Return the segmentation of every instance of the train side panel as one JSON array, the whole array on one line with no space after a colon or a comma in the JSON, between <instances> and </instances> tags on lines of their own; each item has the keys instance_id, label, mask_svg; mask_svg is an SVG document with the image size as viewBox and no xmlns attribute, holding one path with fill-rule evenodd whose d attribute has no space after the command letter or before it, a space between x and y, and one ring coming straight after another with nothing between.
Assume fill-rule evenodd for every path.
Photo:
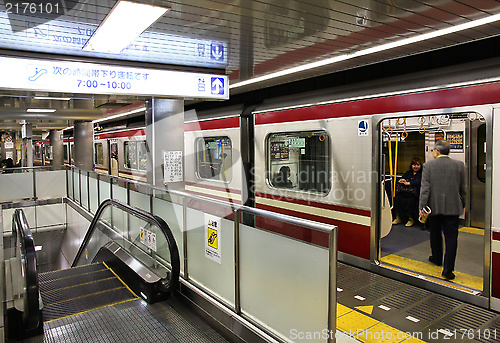
<instances>
[{"instance_id":1,"label":"train side panel","mask_svg":"<svg viewBox=\"0 0 500 343\"><path fill-rule=\"evenodd\" d=\"M191 193L202 195L236 204L242 204L242 173L240 151L240 133L238 117L226 118L185 123L185 190Z\"/></svg>"},{"instance_id":2,"label":"train side panel","mask_svg":"<svg viewBox=\"0 0 500 343\"><path fill-rule=\"evenodd\" d=\"M265 118L259 118L255 130L256 207L303 218L338 225L339 251L366 259L370 258L370 219L372 147L371 133L367 132L362 137L358 135L358 122L348 118L325 119L314 121L286 122L277 123L265 122ZM272 165L290 167L293 188L283 188L272 185L278 169ZM314 149L314 145L325 145L320 151L328 150L326 158L321 161L308 162L307 150ZM327 246L327 235L309 236L305 233L297 238ZM325 173L330 182L321 180L321 173ZM314 113L316 107L310 107L309 112ZM272 117L279 118L279 113L274 112ZM369 117L360 117L359 120L369 120ZM265 116L266 112L255 116ZM322 168L318 163L325 164Z\"/></svg>"}]
</instances>

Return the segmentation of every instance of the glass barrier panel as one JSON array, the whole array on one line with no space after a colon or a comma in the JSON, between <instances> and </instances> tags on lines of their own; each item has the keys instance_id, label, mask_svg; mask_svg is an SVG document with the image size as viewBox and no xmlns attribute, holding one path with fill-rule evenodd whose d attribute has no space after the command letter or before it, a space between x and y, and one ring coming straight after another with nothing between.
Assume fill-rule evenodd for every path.
<instances>
[{"instance_id":1,"label":"glass barrier panel","mask_svg":"<svg viewBox=\"0 0 500 343\"><path fill-rule=\"evenodd\" d=\"M120 201L126 204L128 203L127 194L127 189L118 184L113 183L112 186L112 193L113 199L119 200Z\"/></svg>"},{"instance_id":2,"label":"glass barrier panel","mask_svg":"<svg viewBox=\"0 0 500 343\"><path fill-rule=\"evenodd\" d=\"M0 185L1 183L0 201L11 201L27 199L31 199L34 197L33 190L33 173L9 173L7 174L0 174Z\"/></svg>"},{"instance_id":3,"label":"glass barrier panel","mask_svg":"<svg viewBox=\"0 0 500 343\"><path fill-rule=\"evenodd\" d=\"M80 176L81 186L80 190L81 192L81 205L87 210L89 210L89 199L88 182L89 180L87 171L82 171Z\"/></svg>"},{"instance_id":4,"label":"glass barrier panel","mask_svg":"<svg viewBox=\"0 0 500 343\"><path fill-rule=\"evenodd\" d=\"M12 233L12 219L15 209L16 208L11 208L13 209L3 209L1 215L2 213L3 227L3 232L8 234ZM31 207L23 207L23 211L29 224L30 228L36 228L36 222L35 207L33 206Z\"/></svg>"},{"instance_id":5,"label":"glass barrier panel","mask_svg":"<svg viewBox=\"0 0 500 343\"><path fill-rule=\"evenodd\" d=\"M144 194L134 191L130 190L130 205L137 208L141 209L147 212L150 212L150 198L148 195ZM129 220L130 230L137 230L141 224L135 216L130 216Z\"/></svg>"},{"instance_id":6,"label":"glass barrier panel","mask_svg":"<svg viewBox=\"0 0 500 343\"><path fill-rule=\"evenodd\" d=\"M156 197L153 200L153 213L163 219L168 225L171 230L176 242L179 253L180 261L184 261L183 236L183 212L182 199L172 199L177 201L177 204L165 199ZM167 253L160 249L157 254L164 259L170 258L169 252ZM181 273L184 273L184 264L181 262L180 267ZM163 242L159 242L159 246L162 246ZM161 196L159 193L155 196Z\"/></svg>"},{"instance_id":7,"label":"glass barrier panel","mask_svg":"<svg viewBox=\"0 0 500 343\"><path fill-rule=\"evenodd\" d=\"M36 185L36 194L39 199L56 198L60 198L66 196L66 182L62 182L65 180L65 170L57 170L53 171L35 171Z\"/></svg>"},{"instance_id":8,"label":"glass barrier panel","mask_svg":"<svg viewBox=\"0 0 500 343\"><path fill-rule=\"evenodd\" d=\"M232 218L228 219L223 218L224 212L231 211L230 209L216 206L210 203L188 200L188 205L186 218L187 240L188 267L190 279L205 287L222 298L230 304L234 304L234 286L235 282L234 263L234 225ZM228 217L234 216L234 213L227 216Z\"/></svg>"},{"instance_id":9,"label":"glass barrier panel","mask_svg":"<svg viewBox=\"0 0 500 343\"><path fill-rule=\"evenodd\" d=\"M272 328L283 337L291 338L294 332L322 332L328 328L327 306L328 302L329 257L327 249L266 231L240 224L240 288L242 312L266 327Z\"/></svg>"},{"instance_id":10,"label":"glass barrier panel","mask_svg":"<svg viewBox=\"0 0 500 343\"><path fill-rule=\"evenodd\" d=\"M98 195L98 185L97 174L93 173L91 173L89 179L89 186L90 206L90 211L95 214L97 210L99 205L98 200L99 200Z\"/></svg>"},{"instance_id":11,"label":"glass barrier panel","mask_svg":"<svg viewBox=\"0 0 500 343\"><path fill-rule=\"evenodd\" d=\"M140 186L135 190L131 189L130 192L130 205L137 208L141 209L147 212L151 212L150 198L149 193L150 195L150 189L146 187L142 186ZM133 185L130 186L133 188Z\"/></svg>"},{"instance_id":12,"label":"glass barrier panel","mask_svg":"<svg viewBox=\"0 0 500 343\"><path fill-rule=\"evenodd\" d=\"M100 202L102 203L104 200L112 198L111 197L111 186L109 178L102 178L102 175L101 178L99 181Z\"/></svg>"},{"instance_id":13,"label":"glass barrier panel","mask_svg":"<svg viewBox=\"0 0 500 343\"><path fill-rule=\"evenodd\" d=\"M80 177L79 170L75 169L74 178L74 201L81 204L80 192Z\"/></svg>"},{"instance_id":14,"label":"glass barrier panel","mask_svg":"<svg viewBox=\"0 0 500 343\"><path fill-rule=\"evenodd\" d=\"M76 170L73 168L68 171L69 185L69 192L68 197L72 200L76 202L75 193L75 176Z\"/></svg>"},{"instance_id":15,"label":"glass barrier panel","mask_svg":"<svg viewBox=\"0 0 500 343\"><path fill-rule=\"evenodd\" d=\"M129 219L130 215L127 213L115 207L111 207L110 210L112 214L112 228L117 234L120 238L118 242L120 245L124 246L123 238L128 239L129 237Z\"/></svg>"}]
</instances>

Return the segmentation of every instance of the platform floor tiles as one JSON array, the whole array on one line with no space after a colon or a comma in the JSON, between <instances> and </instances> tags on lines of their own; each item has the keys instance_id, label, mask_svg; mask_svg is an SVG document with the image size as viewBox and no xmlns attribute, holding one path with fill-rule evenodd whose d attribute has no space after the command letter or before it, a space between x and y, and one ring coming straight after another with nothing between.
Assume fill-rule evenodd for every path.
<instances>
[{"instance_id":1,"label":"platform floor tiles","mask_svg":"<svg viewBox=\"0 0 500 343\"><path fill-rule=\"evenodd\" d=\"M337 274L337 302L337 329L362 342L500 342L500 314L483 308L466 303L353 267L339 263Z\"/></svg>"}]
</instances>

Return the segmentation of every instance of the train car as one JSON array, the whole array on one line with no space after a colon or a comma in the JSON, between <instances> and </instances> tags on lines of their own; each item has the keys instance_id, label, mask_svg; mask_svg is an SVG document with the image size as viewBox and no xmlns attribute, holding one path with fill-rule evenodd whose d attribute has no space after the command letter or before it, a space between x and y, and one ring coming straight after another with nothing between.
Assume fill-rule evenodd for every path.
<instances>
[{"instance_id":1,"label":"train car","mask_svg":"<svg viewBox=\"0 0 500 343\"><path fill-rule=\"evenodd\" d=\"M106 132L96 132L94 135L94 170L98 172L104 173L129 179L143 182L147 181L146 171L147 165L146 137L144 128L135 128L133 129L113 129Z\"/></svg>"},{"instance_id":2,"label":"train car","mask_svg":"<svg viewBox=\"0 0 500 343\"><path fill-rule=\"evenodd\" d=\"M53 158L52 147L47 139L33 142L33 166L46 166L50 165Z\"/></svg>"},{"instance_id":3,"label":"train car","mask_svg":"<svg viewBox=\"0 0 500 343\"><path fill-rule=\"evenodd\" d=\"M72 154L74 144L74 140L73 137L66 137L68 138L63 138L63 158L64 164L65 166L69 166L74 165L74 162Z\"/></svg>"},{"instance_id":4,"label":"train car","mask_svg":"<svg viewBox=\"0 0 500 343\"><path fill-rule=\"evenodd\" d=\"M495 167L495 146L493 128L498 119L500 79L490 75L500 75L500 67L494 66L457 71L453 68L416 75L412 80L403 77L312 93L288 98L270 99L252 109L240 107L239 114L240 128L238 133L236 111L211 110L209 114L199 112L200 118L218 116L213 119L203 119L186 124L186 190L232 202L236 193L241 203L276 212L331 224L338 226L339 260L487 307L499 308L500 280L496 272L500 265L500 216L493 209L500 193L493 177L500 166ZM467 177L467 204L461 223L456 269L457 278L452 282L441 279L441 268L429 264L429 234L424 225L416 222L412 227L393 223L392 205L395 183L408 168L412 159L418 157L424 163L433 158L431 150L438 139L448 139L451 144L450 157L465 162ZM233 170L224 172L242 177L237 184L219 180L218 172L211 171L206 178L204 167L219 163L221 146L230 147L223 139L231 138ZM303 241L326 246L328 237L302 230L298 227L280 226L276 223L261 221L259 225ZM289 179L285 184L279 179L285 169ZM242 119L251 117L250 126ZM236 144L238 135L240 146Z\"/></svg>"}]
</instances>

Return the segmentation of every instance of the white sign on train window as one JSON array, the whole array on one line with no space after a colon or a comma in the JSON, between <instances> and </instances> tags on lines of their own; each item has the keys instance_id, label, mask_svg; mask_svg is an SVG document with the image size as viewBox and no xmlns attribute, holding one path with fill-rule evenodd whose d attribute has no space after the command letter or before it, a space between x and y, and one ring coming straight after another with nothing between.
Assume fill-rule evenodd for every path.
<instances>
[{"instance_id":1,"label":"white sign on train window","mask_svg":"<svg viewBox=\"0 0 500 343\"><path fill-rule=\"evenodd\" d=\"M164 96L181 98L185 97L205 99L229 99L228 79L226 75L219 75L166 70L160 69L138 68L103 64L50 60L31 59L0 56L0 88L22 90L33 90L69 93L102 94L118 94L156 96Z\"/></svg>"},{"instance_id":2,"label":"white sign on train window","mask_svg":"<svg viewBox=\"0 0 500 343\"><path fill-rule=\"evenodd\" d=\"M368 136L369 134L369 128L368 121L366 120L359 120L358 123L358 136Z\"/></svg>"}]
</instances>

